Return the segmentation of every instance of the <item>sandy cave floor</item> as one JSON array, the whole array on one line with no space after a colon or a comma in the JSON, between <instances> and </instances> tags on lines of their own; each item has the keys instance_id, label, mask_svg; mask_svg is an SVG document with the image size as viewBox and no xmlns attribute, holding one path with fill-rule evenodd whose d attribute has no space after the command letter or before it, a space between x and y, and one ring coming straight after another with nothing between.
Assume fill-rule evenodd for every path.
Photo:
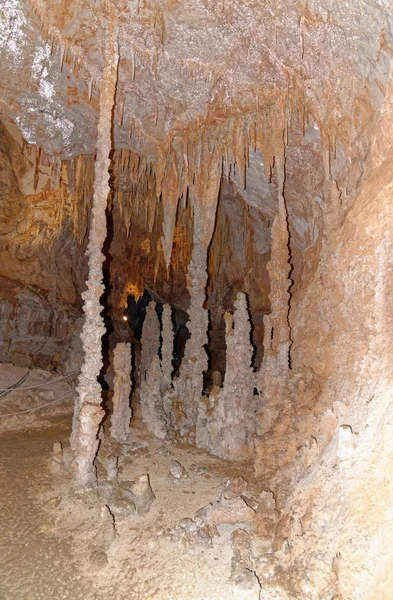
<instances>
[{"instance_id":1,"label":"sandy cave floor","mask_svg":"<svg viewBox=\"0 0 393 600\"><path fill-rule=\"evenodd\" d=\"M195 544L175 531L180 519L194 516L196 511L207 504L218 500L227 480L239 476L252 481L252 470L245 465L225 462L193 448L183 447L150 437L140 425L133 428L128 442L119 452L119 480L131 480L141 474L148 472L156 499L147 515L142 517L132 513L116 517L116 536L107 553L107 561L92 560L92 547L102 524L101 515L111 489L103 464L98 463L99 489L87 494L76 494L72 487L71 468L58 466L53 461L53 443L63 443L65 462L67 462L71 414L48 409L42 418L36 412L34 420L20 418L19 427L7 432L4 427L0 436L0 600L88 600L92 599L135 600L144 598L154 600L238 600L230 579L232 551L229 537L237 525L220 525L214 540L198 540ZM177 460L184 466L187 476L178 480L169 475L169 468L172 460Z\"/></svg>"}]
</instances>

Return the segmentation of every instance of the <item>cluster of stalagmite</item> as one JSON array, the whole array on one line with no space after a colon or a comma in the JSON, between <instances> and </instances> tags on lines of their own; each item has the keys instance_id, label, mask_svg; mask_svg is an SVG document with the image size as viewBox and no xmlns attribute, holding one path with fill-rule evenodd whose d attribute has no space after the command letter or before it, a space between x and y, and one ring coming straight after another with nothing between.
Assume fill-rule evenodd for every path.
<instances>
[{"instance_id":1,"label":"cluster of stalagmite","mask_svg":"<svg viewBox=\"0 0 393 600\"><path fill-rule=\"evenodd\" d=\"M87 289L83 294L85 320L81 337L84 354L84 361L78 384L78 399L75 404L71 445L75 455L76 477L78 484L85 486L94 483L95 477L93 462L98 448L98 429L104 413L101 407L101 387L97 379L102 366L102 358L101 339L105 332L105 328L101 314L102 308L100 299L104 291L103 278L103 263L105 258L102 249L107 233L106 212L109 190L109 171L110 161L109 156L111 151L112 111L115 96L117 79L117 68L119 59L118 46L118 31L113 19L109 17L104 51L105 65L102 76L99 113L97 149L90 232L87 252L89 260L89 273L87 283Z\"/></svg>"},{"instance_id":2,"label":"cluster of stalagmite","mask_svg":"<svg viewBox=\"0 0 393 600\"><path fill-rule=\"evenodd\" d=\"M159 319L156 310L156 302L151 302L146 311L146 315L143 328L142 337L141 363L140 370L140 397L142 418L150 432L160 438L166 438L166 422L163 403L163 397L161 391L163 376L159 354L160 348L160 338L161 332Z\"/></svg>"},{"instance_id":3,"label":"cluster of stalagmite","mask_svg":"<svg viewBox=\"0 0 393 600\"><path fill-rule=\"evenodd\" d=\"M235 460L245 460L252 456L254 449L255 421L256 403L254 393L254 374L251 366L253 350L251 343L251 328L247 306L247 300L244 293L238 293L234 306L235 310L234 315L225 313L226 329L226 372L223 388L214 388L209 396L200 402L197 426L197 445L223 458Z\"/></svg>"},{"instance_id":4,"label":"cluster of stalagmite","mask_svg":"<svg viewBox=\"0 0 393 600\"><path fill-rule=\"evenodd\" d=\"M111 417L111 423L110 432L112 437L120 442L124 441L128 438L131 416L130 400L131 386L131 343L118 343L114 349L113 354L114 379L113 384L113 411Z\"/></svg>"}]
</instances>

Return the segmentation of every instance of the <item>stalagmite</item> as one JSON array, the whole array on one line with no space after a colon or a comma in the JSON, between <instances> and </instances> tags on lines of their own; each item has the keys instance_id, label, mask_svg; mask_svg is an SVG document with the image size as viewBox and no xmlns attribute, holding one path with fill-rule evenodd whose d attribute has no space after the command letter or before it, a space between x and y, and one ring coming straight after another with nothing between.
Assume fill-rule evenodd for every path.
<instances>
[{"instance_id":1,"label":"stalagmite","mask_svg":"<svg viewBox=\"0 0 393 600\"><path fill-rule=\"evenodd\" d=\"M186 345L184 357L181 365L179 378L173 382L174 390L167 402L172 402L171 423L174 428L179 431L181 436L191 442L195 441L195 433L198 409L203 390L204 373L208 366L208 359L204 347L208 340L207 334L208 326L208 313L204 306L206 297L205 290L207 282L207 254L214 228L221 173L221 166L214 153L200 161L200 171L196 171L194 181L189 186L190 197L193 208L194 220L193 249L187 273L187 286L190 295L189 320L188 326L191 336Z\"/></svg>"},{"instance_id":2,"label":"stalagmite","mask_svg":"<svg viewBox=\"0 0 393 600\"><path fill-rule=\"evenodd\" d=\"M242 529L237 529L231 534L231 539L233 554L231 562L231 578L235 586L237 600L260 600L261 585L253 570L252 553L251 540L248 532Z\"/></svg>"},{"instance_id":3,"label":"stalagmite","mask_svg":"<svg viewBox=\"0 0 393 600\"><path fill-rule=\"evenodd\" d=\"M281 161L277 161L277 177L279 189L278 212L272 226L272 234L271 257L267 267L270 280L270 292L269 297L271 308L270 314L264 317L264 354L262 366L257 376L257 388L263 397L262 410L260 417L260 431L262 435L269 430L272 424L279 414L279 407L288 395L288 387L290 368L290 344L291 344L289 323L290 297L289 291L291 284L289 277L291 267L289 249L289 235L285 202L283 194L284 171L283 156ZM263 456L259 456L257 461L263 461ZM260 448L263 455L263 444Z\"/></svg>"},{"instance_id":4,"label":"stalagmite","mask_svg":"<svg viewBox=\"0 0 393 600\"><path fill-rule=\"evenodd\" d=\"M156 304L152 301L147 308L142 335L142 344L140 378L140 397L142 418L148 428L153 434L162 439L166 437L166 424L161 391L162 372L159 355L160 343L160 325L156 310Z\"/></svg>"},{"instance_id":5,"label":"stalagmite","mask_svg":"<svg viewBox=\"0 0 393 600\"><path fill-rule=\"evenodd\" d=\"M114 376L113 411L111 419L111 425L110 432L113 438L120 442L126 440L129 433L129 428L131 416L130 400L131 384L131 377L130 373L131 367L131 347L130 343L118 343L113 352Z\"/></svg>"},{"instance_id":6,"label":"stalagmite","mask_svg":"<svg viewBox=\"0 0 393 600\"><path fill-rule=\"evenodd\" d=\"M165 393L171 386L171 379L173 367L172 365L173 353L173 332L172 313L172 309L169 304L165 304L163 308L162 319L162 343L161 354L162 358L161 360L162 378L161 393Z\"/></svg>"},{"instance_id":7,"label":"stalagmite","mask_svg":"<svg viewBox=\"0 0 393 600\"><path fill-rule=\"evenodd\" d=\"M226 371L223 389L213 389L208 401L200 404L197 426L197 445L223 458L234 460L244 460L252 456L254 450L253 439L255 432L255 416L254 375L251 364L253 350L250 340L250 332L251 328L247 306L246 294L238 293L234 304L235 312L233 316L229 313L225 314L226 328Z\"/></svg>"},{"instance_id":8,"label":"stalagmite","mask_svg":"<svg viewBox=\"0 0 393 600\"><path fill-rule=\"evenodd\" d=\"M264 318L265 331L264 344L264 350L268 355L273 353L277 358L283 374L288 370L289 358L290 337L288 320L289 306L289 293L290 281L288 277L290 270L288 243L288 237L287 214L284 199L281 195L279 199L279 214L275 217L272 229L272 247L271 258L267 267L270 276L271 288L269 297L271 304L271 313Z\"/></svg>"},{"instance_id":9,"label":"stalagmite","mask_svg":"<svg viewBox=\"0 0 393 600\"><path fill-rule=\"evenodd\" d=\"M102 271L104 257L102 249L107 233L106 222L107 197L110 190L108 183L111 145L112 113L117 81L117 68L119 57L117 27L111 17L108 22L105 45L105 65L102 77L98 129L97 151L93 197L92 216L87 253L89 258L89 271L86 290L83 294L85 319L81 337L84 353L84 361L79 379L78 388L79 397L75 404L71 442L75 457L77 483L83 487L94 483L95 475L93 463L98 447L98 432L103 413L101 406L101 387L97 380L102 366L102 358L101 339L105 331L103 320L101 315L102 307L100 301L104 289Z\"/></svg>"}]
</instances>

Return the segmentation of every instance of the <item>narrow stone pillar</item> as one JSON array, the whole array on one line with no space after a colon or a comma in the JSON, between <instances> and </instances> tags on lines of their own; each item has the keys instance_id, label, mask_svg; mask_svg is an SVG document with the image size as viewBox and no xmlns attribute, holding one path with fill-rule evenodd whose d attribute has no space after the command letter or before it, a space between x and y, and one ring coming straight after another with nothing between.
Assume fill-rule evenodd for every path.
<instances>
[{"instance_id":1,"label":"narrow stone pillar","mask_svg":"<svg viewBox=\"0 0 393 600\"><path fill-rule=\"evenodd\" d=\"M160 344L160 323L156 311L156 304L152 301L147 308L142 334L142 343L140 377L140 393L141 411L142 419L150 432L162 439L166 437L166 423L164 409L163 405L164 401L161 393L162 375L161 365L159 356Z\"/></svg>"},{"instance_id":2,"label":"narrow stone pillar","mask_svg":"<svg viewBox=\"0 0 393 600\"><path fill-rule=\"evenodd\" d=\"M291 269L289 251L289 236L287 220L287 214L284 199L280 194L279 199L279 210L273 222L271 236L272 240L271 257L267 267L270 279L270 292L269 297L271 308L270 314L264 317L265 334L264 339L264 351L266 357L274 356L277 360L284 376L288 370L289 362L290 334L288 317L289 313L289 290L291 283L288 277Z\"/></svg>"},{"instance_id":3,"label":"narrow stone pillar","mask_svg":"<svg viewBox=\"0 0 393 600\"><path fill-rule=\"evenodd\" d=\"M161 358L162 356L161 364L162 374L161 393L165 393L171 386L172 372L173 368L172 364L173 356L173 340L174 336L173 332L172 313L172 309L169 304L165 304L163 308L162 319L162 337Z\"/></svg>"},{"instance_id":4,"label":"narrow stone pillar","mask_svg":"<svg viewBox=\"0 0 393 600\"><path fill-rule=\"evenodd\" d=\"M289 290L291 285L289 274L291 269L289 247L289 234L286 207L282 191L283 179L283 165L277 171L279 185L278 212L273 222L271 236L272 240L271 251L271 257L267 267L270 279L270 292L269 296L271 310L270 314L264 317L264 356L260 371L257 375L257 386L262 398L259 419L259 432L262 436L267 432L278 417L288 395L288 388L290 368L290 346L291 342L289 322L290 300ZM259 460L263 463L263 449Z\"/></svg>"},{"instance_id":5,"label":"narrow stone pillar","mask_svg":"<svg viewBox=\"0 0 393 600\"><path fill-rule=\"evenodd\" d=\"M76 477L77 483L83 487L94 483L95 475L93 462L98 448L98 432L103 413L101 406L101 385L96 381L102 367L102 352L101 339L105 331L100 300L104 290L102 268L105 257L101 251L107 234L106 221L107 200L109 191L109 173L111 144L112 112L115 97L119 56L118 49L118 29L111 15L108 19L104 52L105 64L102 75L99 111L97 150L91 222L87 252L89 263L87 289L82 295L84 302L84 323L81 337L84 353L84 360L77 389L79 396L75 404L71 445L75 455Z\"/></svg>"},{"instance_id":6,"label":"narrow stone pillar","mask_svg":"<svg viewBox=\"0 0 393 600\"><path fill-rule=\"evenodd\" d=\"M201 171L195 174L195 180L189 187L190 198L193 207L194 223L193 250L187 273L187 286L190 296L189 318L188 327L191 335L186 344L185 352L180 369L179 378L173 381L174 391L171 398L172 403L171 420L174 427L187 442L195 443L197 414L203 390L203 375L208 367L208 358L204 347L208 340L207 332L208 328L208 311L204 306L206 298L205 290L208 278L207 269L208 250L214 229L221 174L221 165L214 156L201 163Z\"/></svg>"},{"instance_id":7,"label":"narrow stone pillar","mask_svg":"<svg viewBox=\"0 0 393 600\"><path fill-rule=\"evenodd\" d=\"M158 356L160 347L160 325L158 316L156 312L156 302L150 302L147 308L143 326L141 341L140 377L140 387L142 387L148 376L148 372L152 361L155 356Z\"/></svg>"},{"instance_id":8,"label":"narrow stone pillar","mask_svg":"<svg viewBox=\"0 0 393 600\"><path fill-rule=\"evenodd\" d=\"M131 343L118 343L114 349L113 354L114 378L113 409L110 431L112 437L120 442L125 441L128 436L130 428L130 421L132 412L130 405L131 379Z\"/></svg>"},{"instance_id":9,"label":"narrow stone pillar","mask_svg":"<svg viewBox=\"0 0 393 600\"><path fill-rule=\"evenodd\" d=\"M200 404L197 427L197 445L223 458L234 460L245 460L253 455L256 424L255 417L256 405L254 393L255 377L252 367L252 356L253 350L250 339L251 330L246 297L244 293L238 293L234 306L235 310L234 315L225 313L226 329L226 371L223 389L213 389L209 401Z\"/></svg>"}]
</instances>

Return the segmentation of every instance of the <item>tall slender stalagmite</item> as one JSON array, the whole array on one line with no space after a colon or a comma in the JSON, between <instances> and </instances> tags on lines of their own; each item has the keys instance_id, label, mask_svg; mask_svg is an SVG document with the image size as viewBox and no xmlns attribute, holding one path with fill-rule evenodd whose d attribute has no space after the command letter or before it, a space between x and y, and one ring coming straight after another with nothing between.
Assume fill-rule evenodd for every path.
<instances>
[{"instance_id":1,"label":"tall slender stalagmite","mask_svg":"<svg viewBox=\"0 0 393 600\"><path fill-rule=\"evenodd\" d=\"M289 317L289 290L291 283L289 276L291 270L289 248L289 233L287 219L287 213L283 194L284 176L283 156L281 161L277 160L277 166L276 170L278 183L278 213L273 222L271 235L272 239L271 257L267 267L270 279L270 291L269 298L271 306L271 313L264 318L265 333L264 340L264 351L267 358L273 354L276 358L283 379L288 371L289 361L290 340Z\"/></svg>"},{"instance_id":2,"label":"tall slender stalagmite","mask_svg":"<svg viewBox=\"0 0 393 600\"><path fill-rule=\"evenodd\" d=\"M147 308L142 335L142 345L140 375L140 395L142 419L151 433L162 439L166 437L166 423L163 405L163 398L161 392L162 373L159 355L160 345L160 326L159 319L156 312L156 306L155 302L151 302Z\"/></svg>"},{"instance_id":3,"label":"tall slender stalagmite","mask_svg":"<svg viewBox=\"0 0 393 600\"><path fill-rule=\"evenodd\" d=\"M289 277L291 269L289 247L289 233L287 219L287 213L283 194L284 176L284 158L282 155L281 160L276 160L276 171L278 183L278 213L273 221L272 232L271 258L267 266L270 279L270 292L269 296L271 308L270 314L264 317L264 356L262 365L257 377L257 386L263 397L263 401L261 405L262 412L260 416L262 434L269 430L272 424L279 414L279 407L288 393L288 382L290 370L290 329L289 324L290 296L289 291L291 284Z\"/></svg>"},{"instance_id":4,"label":"tall slender stalagmite","mask_svg":"<svg viewBox=\"0 0 393 600\"><path fill-rule=\"evenodd\" d=\"M162 341L161 354L162 358L161 362L162 376L161 393L165 393L171 386L171 377L173 368L172 364L173 354L173 336L172 309L169 304L165 304L163 308L162 319Z\"/></svg>"},{"instance_id":5,"label":"tall slender stalagmite","mask_svg":"<svg viewBox=\"0 0 393 600\"><path fill-rule=\"evenodd\" d=\"M221 174L221 165L215 154L204 156L201 162L200 172L195 173L194 181L189 185L190 198L193 207L194 223L193 250L187 273L187 285L190 295L189 319L188 326L191 336L186 345L184 357L181 365L179 378L174 381L174 392L172 396L172 423L179 431L181 436L191 442L195 442L195 432L198 408L203 390L203 373L208 369L208 358L204 347L208 340L207 332L208 328L208 312L204 307L206 296L205 290L207 282L207 261L208 249L214 229Z\"/></svg>"},{"instance_id":6,"label":"tall slender stalagmite","mask_svg":"<svg viewBox=\"0 0 393 600\"><path fill-rule=\"evenodd\" d=\"M100 300L104 290L102 268L105 257L101 251L107 234L106 217L107 200L109 192L109 156L111 148L112 110L115 97L119 56L118 47L118 31L114 16L109 14L104 53L105 64L102 76L99 111L97 150L91 224L87 252L89 259L89 271L86 290L83 295L85 320L81 336L84 352L84 362L79 379L78 388L79 397L75 404L71 442L75 457L77 483L82 486L88 486L95 481L94 460L98 446L98 433L103 414L101 406L101 387L97 380L102 366L102 356L101 339L105 331Z\"/></svg>"},{"instance_id":7,"label":"tall slender stalagmite","mask_svg":"<svg viewBox=\"0 0 393 600\"><path fill-rule=\"evenodd\" d=\"M130 400L131 384L131 343L118 343L114 349L113 354L114 378L113 411L111 418L111 425L110 432L113 438L120 442L125 441L129 433L129 429L131 416Z\"/></svg>"},{"instance_id":8,"label":"tall slender stalagmite","mask_svg":"<svg viewBox=\"0 0 393 600\"><path fill-rule=\"evenodd\" d=\"M225 313L226 331L226 370L223 388L213 389L209 397L209 402L200 404L197 426L197 445L223 458L233 460L244 460L252 457L254 446L256 397L254 395L255 376L252 367L251 327L247 304L247 299L244 293L239 292L234 303L235 314Z\"/></svg>"}]
</instances>

